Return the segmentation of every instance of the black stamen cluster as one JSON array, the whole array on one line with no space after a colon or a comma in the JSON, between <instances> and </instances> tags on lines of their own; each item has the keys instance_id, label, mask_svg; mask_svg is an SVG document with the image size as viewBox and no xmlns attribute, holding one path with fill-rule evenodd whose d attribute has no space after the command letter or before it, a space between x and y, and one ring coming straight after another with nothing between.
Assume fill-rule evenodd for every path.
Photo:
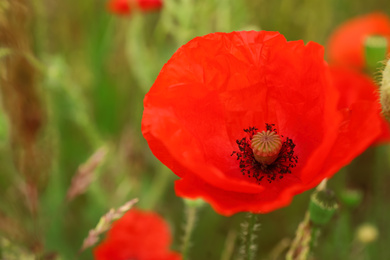
<instances>
[{"instance_id":1,"label":"black stamen cluster","mask_svg":"<svg viewBox=\"0 0 390 260\"><path fill-rule=\"evenodd\" d=\"M248 135L248 136L236 141L239 151L233 151L232 157L235 153L239 162L239 166L243 175L247 175L249 177L255 177L259 184L265 176L269 184L277 178L282 179L284 175L291 173L291 168L294 168L298 162L298 156L294 155L294 149L296 145L294 143L290 138L286 137L285 141L283 141L282 147L277 158L273 163L268 165L260 163L255 160L251 146L251 141L254 135L258 132L256 127L250 127L244 130ZM266 124L266 130L271 131L277 133L277 131L274 124ZM285 138L281 134L282 139Z\"/></svg>"}]
</instances>

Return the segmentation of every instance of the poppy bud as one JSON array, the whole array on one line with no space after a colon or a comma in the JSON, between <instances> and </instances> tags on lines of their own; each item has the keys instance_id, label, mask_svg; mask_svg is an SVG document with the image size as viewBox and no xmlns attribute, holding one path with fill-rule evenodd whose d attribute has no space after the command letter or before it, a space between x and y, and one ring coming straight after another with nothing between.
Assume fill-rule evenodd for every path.
<instances>
[{"instance_id":1,"label":"poppy bud","mask_svg":"<svg viewBox=\"0 0 390 260\"><path fill-rule=\"evenodd\" d=\"M365 59L367 68L372 71L376 71L381 64L380 62L384 60L386 58L386 54L388 45L387 39L384 37L377 35L373 35L368 37L367 37L364 44L365 48Z\"/></svg>"},{"instance_id":2,"label":"poppy bud","mask_svg":"<svg viewBox=\"0 0 390 260\"><path fill-rule=\"evenodd\" d=\"M390 121L390 60L388 60L385 68L383 71L381 86L380 93L380 101L382 105L382 111L387 120Z\"/></svg>"},{"instance_id":3,"label":"poppy bud","mask_svg":"<svg viewBox=\"0 0 390 260\"><path fill-rule=\"evenodd\" d=\"M344 204L350 207L355 207L359 205L361 203L363 196L362 192L359 190L345 190L340 194L340 198Z\"/></svg>"},{"instance_id":4,"label":"poppy bud","mask_svg":"<svg viewBox=\"0 0 390 260\"><path fill-rule=\"evenodd\" d=\"M254 157L258 162L263 164L268 165L274 162L277 158L280 151L282 147L282 142L280 136L276 132L267 130L268 131L257 132L253 137L251 141L251 147L254 153Z\"/></svg>"},{"instance_id":5,"label":"poppy bud","mask_svg":"<svg viewBox=\"0 0 390 260\"><path fill-rule=\"evenodd\" d=\"M311 200L309 206L310 218L313 223L317 225L323 225L327 223L332 217L338 207L333 191L329 190L322 190L312 193Z\"/></svg>"}]
</instances>

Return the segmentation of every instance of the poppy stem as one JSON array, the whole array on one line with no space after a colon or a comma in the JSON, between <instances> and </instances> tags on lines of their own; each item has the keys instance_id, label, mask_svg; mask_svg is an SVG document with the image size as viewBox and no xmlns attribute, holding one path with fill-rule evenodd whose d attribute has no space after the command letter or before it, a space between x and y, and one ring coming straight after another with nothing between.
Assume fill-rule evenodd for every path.
<instances>
[{"instance_id":1,"label":"poppy stem","mask_svg":"<svg viewBox=\"0 0 390 260\"><path fill-rule=\"evenodd\" d=\"M182 259L184 260L188 260L189 258L188 254L190 246L191 246L190 240L196 223L197 217L197 212L198 208L204 203L200 200L190 200L186 199L184 200L186 207L186 221L184 227L184 235L182 241L182 246L181 250L182 254Z\"/></svg>"},{"instance_id":2,"label":"poppy stem","mask_svg":"<svg viewBox=\"0 0 390 260\"><path fill-rule=\"evenodd\" d=\"M310 251L310 246L309 244L311 240L311 229L310 216L309 212L306 212L304 219L299 225L296 232L296 235L291 245L289 250L286 255L286 260L303 259L301 260L307 259Z\"/></svg>"},{"instance_id":3,"label":"poppy stem","mask_svg":"<svg viewBox=\"0 0 390 260\"><path fill-rule=\"evenodd\" d=\"M167 186L174 175L171 172L169 168L162 164L159 165L158 171L151 185L150 191L146 197L145 198L142 204L145 208L150 209L154 209L157 204L164 194L165 190L166 190Z\"/></svg>"},{"instance_id":4,"label":"poppy stem","mask_svg":"<svg viewBox=\"0 0 390 260\"><path fill-rule=\"evenodd\" d=\"M238 235L236 230L235 229L231 229L227 235L225 242L224 248L221 255L221 260L227 260L232 259L232 257L235 247L235 243L237 236Z\"/></svg>"},{"instance_id":5,"label":"poppy stem","mask_svg":"<svg viewBox=\"0 0 390 260\"><path fill-rule=\"evenodd\" d=\"M298 226L295 237L286 256L286 260L292 260L299 259L303 260L308 259L311 251L316 245L322 227L329 222L337 209L338 205L335 198L334 193L326 188L327 179L324 179L317 187L315 192L312 194L308 209L302 222Z\"/></svg>"},{"instance_id":6,"label":"poppy stem","mask_svg":"<svg viewBox=\"0 0 390 260\"><path fill-rule=\"evenodd\" d=\"M389 122L390 120L390 58L387 62L385 67L382 73L382 78L380 90L380 100L382 107L382 112L385 117Z\"/></svg>"},{"instance_id":7,"label":"poppy stem","mask_svg":"<svg viewBox=\"0 0 390 260\"><path fill-rule=\"evenodd\" d=\"M247 216L247 220L241 224L242 229L241 230L241 240L242 242L240 250L240 259L245 260L252 260L256 257L257 247L255 241L257 237L256 233L259 229L260 225L261 224L257 223L258 216L257 214L249 213Z\"/></svg>"}]
</instances>

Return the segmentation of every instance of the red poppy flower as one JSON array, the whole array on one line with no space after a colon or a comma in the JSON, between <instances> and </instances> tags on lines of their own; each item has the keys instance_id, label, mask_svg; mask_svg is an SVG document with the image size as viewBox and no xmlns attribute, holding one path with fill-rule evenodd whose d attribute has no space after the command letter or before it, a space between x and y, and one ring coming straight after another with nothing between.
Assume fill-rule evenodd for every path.
<instances>
[{"instance_id":1,"label":"red poppy flower","mask_svg":"<svg viewBox=\"0 0 390 260\"><path fill-rule=\"evenodd\" d=\"M142 124L142 132L155 156L181 178L175 182L176 195L191 198L200 197L207 201L221 214L228 215L243 211L265 213L287 205L291 202L293 196L317 185L325 178L331 176L369 146L381 133L377 107L372 105L377 100L372 100L363 106L355 105L355 97L345 98L348 93L330 83L329 70L323 59L324 49L318 44L310 42L305 46L302 41L288 41L276 31L217 33L196 38L180 48L164 66L152 87L145 97Z\"/></svg>"},{"instance_id":2,"label":"red poppy flower","mask_svg":"<svg viewBox=\"0 0 390 260\"><path fill-rule=\"evenodd\" d=\"M385 37L390 43L390 21L387 16L381 13L373 13L368 15L363 16L352 19L343 24L338 28L334 32L330 37L328 45L328 55L330 63L337 65L354 68L361 70L365 67L364 48L364 42L368 36L379 35ZM390 46L389 44L388 52L390 52Z\"/></svg>"},{"instance_id":3,"label":"red poppy flower","mask_svg":"<svg viewBox=\"0 0 390 260\"><path fill-rule=\"evenodd\" d=\"M162 0L110 0L108 3L108 8L111 12L124 15L130 14L131 12L134 8L138 8L142 11L149 11L161 9L162 5Z\"/></svg>"},{"instance_id":4,"label":"red poppy flower","mask_svg":"<svg viewBox=\"0 0 390 260\"><path fill-rule=\"evenodd\" d=\"M122 218L116 221L108 232L106 239L94 249L94 255L96 260L126 260L130 259L145 260L180 260L181 256L177 253L169 251L169 246L171 242L171 237L169 229L167 225L161 217L152 212L144 212L136 209L132 209L125 214Z\"/></svg>"},{"instance_id":5,"label":"red poppy flower","mask_svg":"<svg viewBox=\"0 0 390 260\"><path fill-rule=\"evenodd\" d=\"M389 125L381 114L381 106L379 102L379 94L378 89L371 78L363 74L348 68L336 66L330 66L330 70L332 78L334 84L342 94L340 98L338 107L342 111L350 111L351 106L370 107L375 111L371 115L375 119L368 119L380 123L381 134L380 134L374 144L378 144L390 141L390 132ZM356 128L360 128L358 124Z\"/></svg>"}]
</instances>

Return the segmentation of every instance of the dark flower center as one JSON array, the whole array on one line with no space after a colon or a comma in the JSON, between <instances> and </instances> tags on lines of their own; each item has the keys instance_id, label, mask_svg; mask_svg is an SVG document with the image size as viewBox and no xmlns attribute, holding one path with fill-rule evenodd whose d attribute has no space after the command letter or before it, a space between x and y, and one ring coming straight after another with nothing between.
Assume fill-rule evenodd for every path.
<instances>
[{"instance_id":1,"label":"dark flower center","mask_svg":"<svg viewBox=\"0 0 390 260\"><path fill-rule=\"evenodd\" d=\"M256 131L259 129L250 126L248 129L244 129L248 136L236 141L239 151L233 151L232 155L236 154L241 172L249 177L254 177L260 183L265 176L268 182L270 183L277 178L282 179L285 174L291 174L291 168L295 167L298 161L298 156L294 155L295 144L290 138L278 135L277 131L274 124L266 124L266 130L261 132Z\"/></svg>"}]
</instances>

